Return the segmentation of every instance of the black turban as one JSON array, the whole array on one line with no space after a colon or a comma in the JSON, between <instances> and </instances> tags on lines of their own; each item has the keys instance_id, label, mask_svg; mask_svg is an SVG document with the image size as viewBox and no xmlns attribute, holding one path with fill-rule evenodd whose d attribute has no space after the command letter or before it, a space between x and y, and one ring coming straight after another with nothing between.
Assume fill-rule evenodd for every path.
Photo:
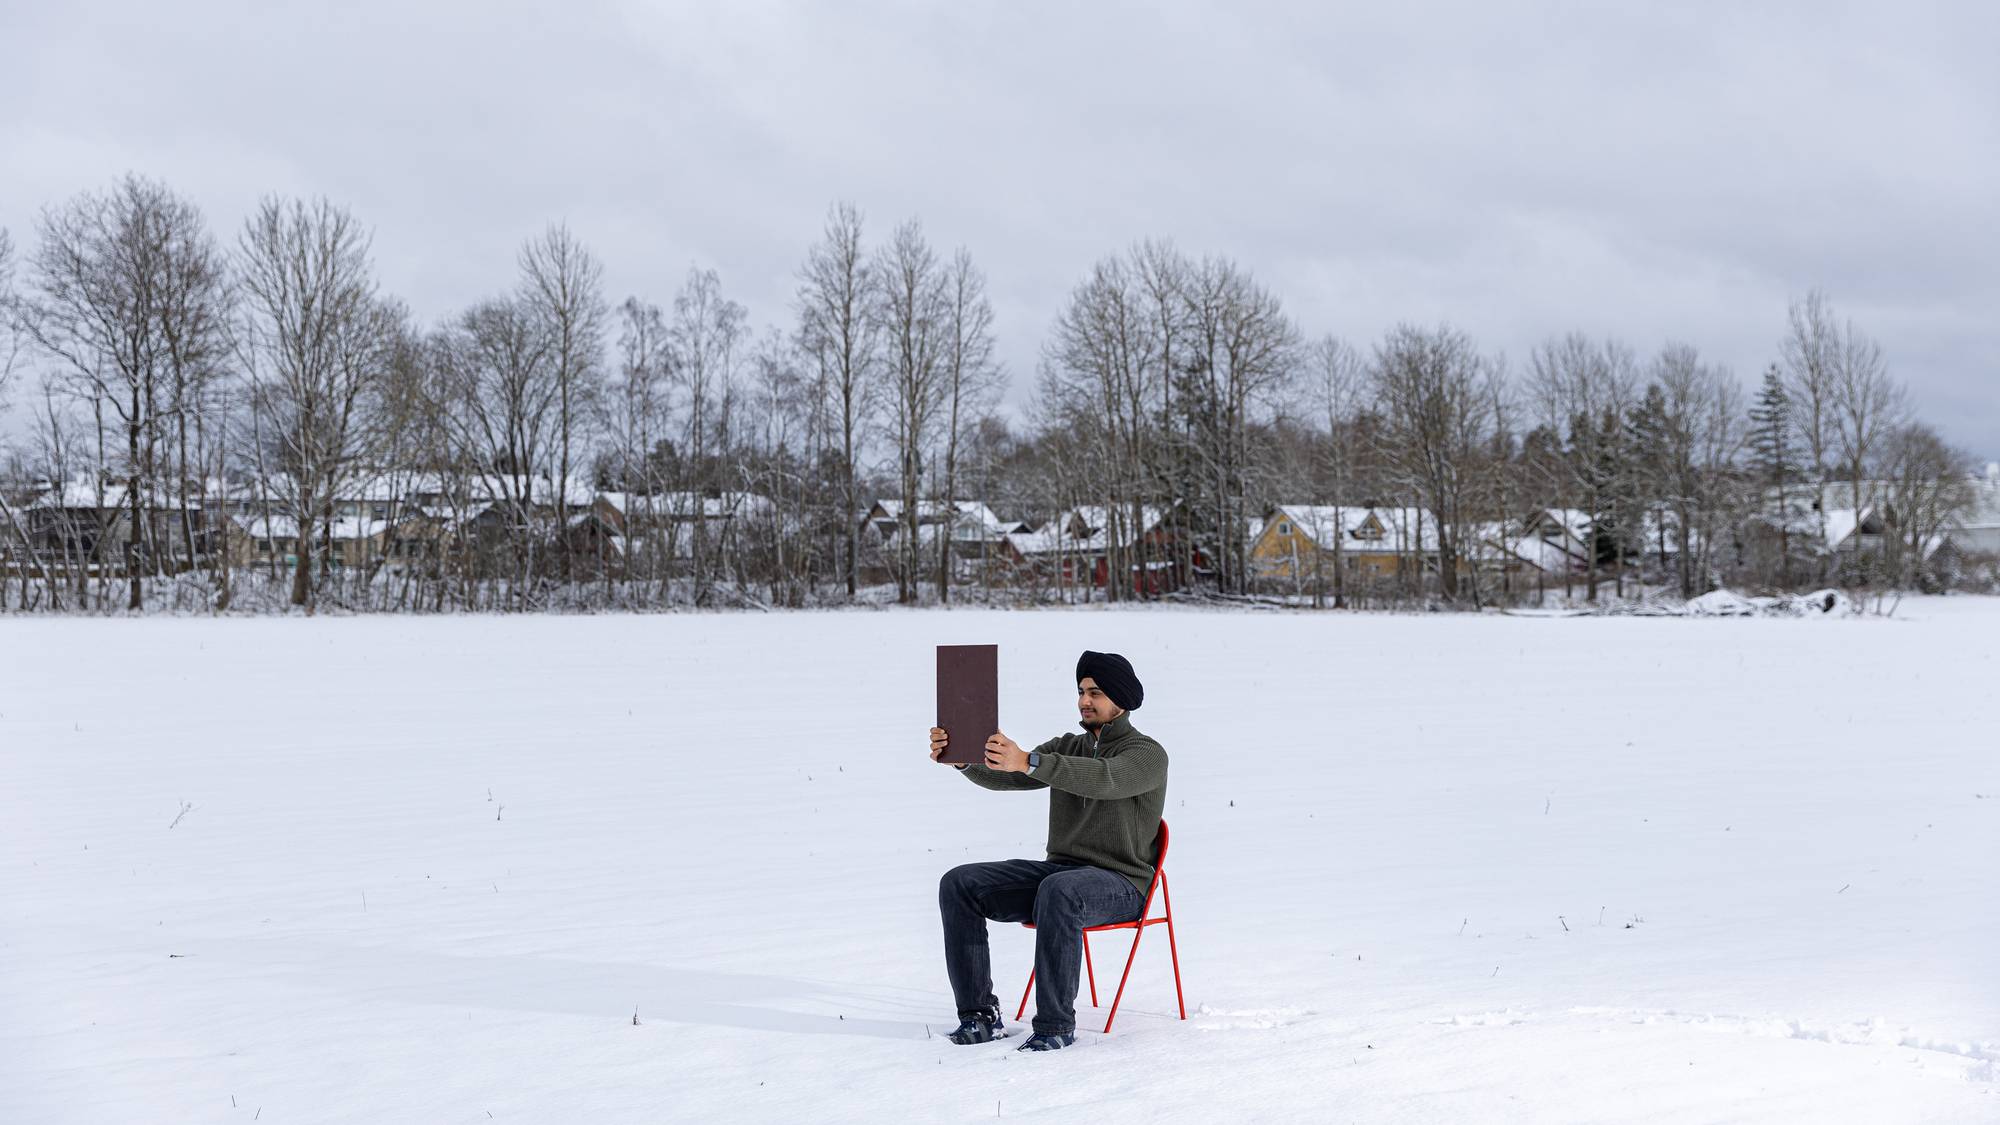
<instances>
[{"instance_id":1,"label":"black turban","mask_svg":"<svg viewBox=\"0 0 2000 1125\"><path fill-rule=\"evenodd\" d=\"M1136 675L1130 662L1121 655L1085 650L1079 660L1076 669L1077 682L1089 677L1114 704L1126 711L1137 710L1143 701L1143 687Z\"/></svg>"}]
</instances>

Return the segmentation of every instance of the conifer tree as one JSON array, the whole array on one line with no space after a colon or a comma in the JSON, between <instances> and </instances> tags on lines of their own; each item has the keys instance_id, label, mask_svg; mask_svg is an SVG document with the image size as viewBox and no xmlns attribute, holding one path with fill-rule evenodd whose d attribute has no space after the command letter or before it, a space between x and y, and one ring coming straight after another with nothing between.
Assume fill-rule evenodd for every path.
<instances>
[{"instance_id":1,"label":"conifer tree","mask_svg":"<svg viewBox=\"0 0 2000 1125\"><path fill-rule=\"evenodd\" d=\"M1760 509L1774 513L1780 544L1780 584L1787 584L1790 578L1790 518L1788 486L1799 474L1796 451L1792 443L1793 429L1790 399L1777 365L1771 364L1764 376L1761 389L1750 413L1750 467L1758 486L1766 491Z\"/></svg>"},{"instance_id":2,"label":"conifer tree","mask_svg":"<svg viewBox=\"0 0 2000 1125\"><path fill-rule=\"evenodd\" d=\"M1766 371L1758 397L1749 414L1752 425L1749 437L1751 467L1761 485L1780 489L1797 475L1796 452L1793 447L1790 401L1777 366L1773 364Z\"/></svg>"},{"instance_id":3,"label":"conifer tree","mask_svg":"<svg viewBox=\"0 0 2000 1125\"><path fill-rule=\"evenodd\" d=\"M1650 546L1656 551L1662 568L1666 566L1668 555L1665 510L1672 475L1668 470L1670 435L1670 422L1664 391L1658 382L1651 382L1639 402L1630 412L1625 429L1626 440L1632 452L1630 478L1634 482L1639 501L1652 516L1653 541L1641 545L1641 552Z\"/></svg>"}]
</instances>

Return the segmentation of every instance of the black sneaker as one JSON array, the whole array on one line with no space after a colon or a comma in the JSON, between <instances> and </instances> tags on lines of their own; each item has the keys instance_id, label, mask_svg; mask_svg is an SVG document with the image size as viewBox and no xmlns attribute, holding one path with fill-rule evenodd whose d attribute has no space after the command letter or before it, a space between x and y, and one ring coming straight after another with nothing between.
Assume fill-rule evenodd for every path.
<instances>
[{"instance_id":1,"label":"black sneaker","mask_svg":"<svg viewBox=\"0 0 2000 1125\"><path fill-rule=\"evenodd\" d=\"M962 1019L960 1025L947 1037L955 1044L966 1045L989 1042L1008 1035L997 1009L988 1009Z\"/></svg>"},{"instance_id":2,"label":"black sneaker","mask_svg":"<svg viewBox=\"0 0 2000 1125\"><path fill-rule=\"evenodd\" d=\"M1076 1041L1073 1032L1055 1033L1056 1034L1035 1033L1016 1050L1022 1051L1053 1051L1074 1045Z\"/></svg>"}]
</instances>

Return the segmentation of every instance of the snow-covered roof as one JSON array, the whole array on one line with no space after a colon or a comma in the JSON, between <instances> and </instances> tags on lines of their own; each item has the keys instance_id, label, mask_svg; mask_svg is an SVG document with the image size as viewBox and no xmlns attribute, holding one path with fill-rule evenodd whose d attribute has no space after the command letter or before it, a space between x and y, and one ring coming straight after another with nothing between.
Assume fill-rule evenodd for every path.
<instances>
[{"instance_id":1,"label":"snow-covered roof","mask_svg":"<svg viewBox=\"0 0 2000 1125\"><path fill-rule=\"evenodd\" d=\"M1438 522L1429 511L1420 507L1377 507L1369 510L1375 524L1363 526L1348 545L1348 549L1373 549L1382 551L1430 553L1439 550ZM1382 534L1378 537L1369 537L1374 526L1380 526Z\"/></svg>"},{"instance_id":2,"label":"snow-covered roof","mask_svg":"<svg viewBox=\"0 0 2000 1125\"><path fill-rule=\"evenodd\" d=\"M1333 551L1338 543L1343 548L1354 541L1354 533L1365 524L1371 511L1368 506L1348 505L1281 504L1265 521L1267 528L1273 520L1288 520L1293 530L1312 540L1320 548Z\"/></svg>"},{"instance_id":3,"label":"snow-covered roof","mask_svg":"<svg viewBox=\"0 0 2000 1125\"><path fill-rule=\"evenodd\" d=\"M234 513L226 517L248 536L257 539L296 539L299 534L299 523L294 517L281 513L258 514ZM340 517L325 525L315 526L315 538L323 536L339 541L372 539L384 533L390 526L390 521L363 517Z\"/></svg>"},{"instance_id":4,"label":"snow-covered roof","mask_svg":"<svg viewBox=\"0 0 2000 1125\"><path fill-rule=\"evenodd\" d=\"M331 538L337 540L360 540L377 538L391 526L388 520L369 517L340 517L332 521L325 533Z\"/></svg>"},{"instance_id":5,"label":"snow-covered roof","mask_svg":"<svg viewBox=\"0 0 2000 1125\"><path fill-rule=\"evenodd\" d=\"M495 501L524 494L537 504L552 503L557 490L552 475L447 474L431 471L376 468L353 474L341 485L335 498L336 503L381 502L460 495L479 500ZM571 475L564 489L566 506L587 506L596 493L587 477ZM283 476L274 478L274 487L282 486Z\"/></svg>"},{"instance_id":6,"label":"snow-covered roof","mask_svg":"<svg viewBox=\"0 0 2000 1125\"><path fill-rule=\"evenodd\" d=\"M945 522L948 513L959 537L998 536L1023 530L1026 526L1018 521L1003 520L983 501L961 499L947 503L931 500L919 500L915 510L919 525ZM878 499L869 507L868 518L875 522L900 524L906 512L901 499Z\"/></svg>"},{"instance_id":7,"label":"snow-covered roof","mask_svg":"<svg viewBox=\"0 0 2000 1125\"><path fill-rule=\"evenodd\" d=\"M749 516L768 513L774 506L768 497L753 492L725 492L715 497L692 491L649 493L612 492L599 492L596 497L621 515L636 513L657 518L694 519L698 514L705 519L725 519L735 516Z\"/></svg>"},{"instance_id":8,"label":"snow-covered roof","mask_svg":"<svg viewBox=\"0 0 2000 1125\"><path fill-rule=\"evenodd\" d=\"M74 478L60 482L43 481L36 487L33 498L24 506L31 510L116 508L129 508L129 494L125 483L106 482L101 485L88 478ZM179 509L182 499L163 483L154 482L143 488L140 498L142 507L153 509ZM191 491L186 499L189 510L201 510L203 500L197 491Z\"/></svg>"},{"instance_id":9,"label":"snow-covered roof","mask_svg":"<svg viewBox=\"0 0 2000 1125\"><path fill-rule=\"evenodd\" d=\"M1006 533L1008 540L1024 554L1037 555L1102 553L1107 551L1109 511L1105 506L1080 506L1060 514L1040 527L1030 531ZM1130 539L1134 540L1159 526L1166 517L1167 508L1148 504L1141 509L1142 527L1135 532L1127 528ZM1120 508L1120 514L1129 516L1129 509Z\"/></svg>"},{"instance_id":10,"label":"snow-covered roof","mask_svg":"<svg viewBox=\"0 0 2000 1125\"><path fill-rule=\"evenodd\" d=\"M1567 570L1575 571L1583 568L1584 560L1564 548L1557 542L1534 535L1503 535L1482 540L1482 557L1492 557L1497 554L1503 560L1515 560L1549 574L1560 574Z\"/></svg>"},{"instance_id":11,"label":"snow-covered roof","mask_svg":"<svg viewBox=\"0 0 2000 1125\"><path fill-rule=\"evenodd\" d=\"M297 521L290 516L278 514L261 515L233 514L226 517L250 537L257 539L295 539L298 535Z\"/></svg>"},{"instance_id":12,"label":"snow-covered roof","mask_svg":"<svg viewBox=\"0 0 2000 1125\"><path fill-rule=\"evenodd\" d=\"M877 499L871 506L869 511L871 515L879 511L880 515L874 518L889 520L901 520L907 511L901 499ZM945 508L941 502L920 499L915 506L917 518L921 522L938 519Z\"/></svg>"},{"instance_id":13,"label":"snow-covered roof","mask_svg":"<svg viewBox=\"0 0 2000 1125\"><path fill-rule=\"evenodd\" d=\"M406 520L414 515L440 523L447 524L456 519L470 521L477 518L495 506L494 502L489 500L475 500L467 502L462 509L455 508L451 503L442 501L413 505L405 514Z\"/></svg>"},{"instance_id":14,"label":"snow-covered roof","mask_svg":"<svg viewBox=\"0 0 2000 1125\"><path fill-rule=\"evenodd\" d=\"M1427 553L1439 550L1438 524L1427 509L1416 507L1346 506L1285 504L1278 507L1270 519L1286 518L1323 549L1333 550L1337 536L1343 551L1369 553ZM1468 543L1501 537L1506 529L1502 523L1468 526L1465 538Z\"/></svg>"},{"instance_id":15,"label":"snow-covered roof","mask_svg":"<svg viewBox=\"0 0 2000 1125\"><path fill-rule=\"evenodd\" d=\"M1441 548L1437 521L1422 507L1372 507L1364 505L1280 504L1264 525L1283 518L1323 550L1332 550L1338 536L1341 550L1353 554L1434 554ZM1547 540L1538 534L1524 534L1507 521L1485 521L1466 526L1456 547L1462 558L1494 563L1516 561L1553 573L1582 565L1580 557L1561 537Z\"/></svg>"},{"instance_id":16,"label":"snow-covered roof","mask_svg":"<svg viewBox=\"0 0 2000 1125\"><path fill-rule=\"evenodd\" d=\"M1050 555L1062 551L1077 552L1087 549L1073 541L1065 543L1058 521L1051 521L1041 527L1033 530L1007 533L1006 538L1018 552L1024 555Z\"/></svg>"},{"instance_id":17,"label":"snow-covered roof","mask_svg":"<svg viewBox=\"0 0 2000 1125\"><path fill-rule=\"evenodd\" d=\"M1870 509L1840 508L1826 508L1824 512L1825 544L1828 549L1837 549L1851 537L1869 514Z\"/></svg>"},{"instance_id":18,"label":"snow-covered roof","mask_svg":"<svg viewBox=\"0 0 2000 1125\"><path fill-rule=\"evenodd\" d=\"M1538 509L1530 515L1528 522L1536 527L1537 531L1552 530L1569 539L1579 546L1589 541L1594 520L1590 512L1583 509L1558 507Z\"/></svg>"}]
</instances>

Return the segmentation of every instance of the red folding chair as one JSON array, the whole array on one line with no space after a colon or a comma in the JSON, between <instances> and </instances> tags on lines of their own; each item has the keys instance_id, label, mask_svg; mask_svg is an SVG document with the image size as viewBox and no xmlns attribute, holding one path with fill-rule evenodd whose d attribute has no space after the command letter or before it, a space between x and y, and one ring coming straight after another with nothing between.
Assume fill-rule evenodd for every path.
<instances>
[{"instance_id":1,"label":"red folding chair","mask_svg":"<svg viewBox=\"0 0 2000 1125\"><path fill-rule=\"evenodd\" d=\"M1165 923L1168 933L1180 1019L1186 1019L1178 961L1170 897L1164 867L1169 841L1168 825L1162 819L1157 839L1155 875L1148 889L1139 919L1085 928L1082 939L1092 1007L1098 1006L1098 1000L1089 943L1090 933L1127 929L1135 931L1131 950L1103 1031L1109 1033L1146 927ZM1016 1017L1021 1020L1034 987L1035 974L1032 968ZM1162 917L1149 917L1155 888L1159 892L1165 912ZM1035 928L1031 921L1022 925L1031 930Z\"/></svg>"}]
</instances>

